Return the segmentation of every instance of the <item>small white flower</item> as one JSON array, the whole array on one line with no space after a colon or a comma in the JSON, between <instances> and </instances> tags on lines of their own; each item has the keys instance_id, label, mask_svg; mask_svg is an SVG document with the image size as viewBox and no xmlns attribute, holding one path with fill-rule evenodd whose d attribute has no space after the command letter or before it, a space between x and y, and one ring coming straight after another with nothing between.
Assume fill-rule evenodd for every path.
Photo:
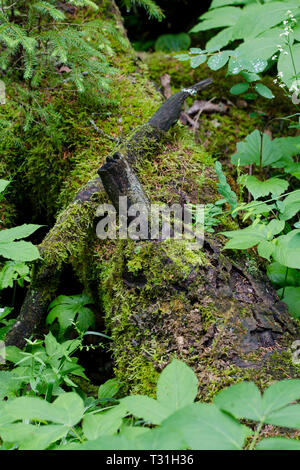
<instances>
[{"instance_id":1,"label":"small white flower","mask_svg":"<svg viewBox=\"0 0 300 470\"><path fill-rule=\"evenodd\" d=\"M283 54L285 55L288 55L288 52L286 51L285 50Z\"/></svg>"},{"instance_id":2,"label":"small white flower","mask_svg":"<svg viewBox=\"0 0 300 470\"><path fill-rule=\"evenodd\" d=\"M4 308L0 308L0 314L4 312L6 310Z\"/></svg>"},{"instance_id":3,"label":"small white flower","mask_svg":"<svg viewBox=\"0 0 300 470\"><path fill-rule=\"evenodd\" d=\"M277 79L274 79L273 82L274 83L276 84L278 81Z\"/></svg>"},{"instance_id":4,"label":"small white flower","mask_svg":"<svg viewBox=\"0 0 300 470\"><path fill-rule=\"evenodd\" d=\"M272 60L276 60L277 58L277 56L275 54L273 57L272 55Z\"/></svg>"},{"instance_id":5,"label":"small white flower","mask_svg":"<svg viewBox=\"0 0 300 470\"><path fill-rule=\"evenodd\" d=\"M278 76L279 78L283 78L283 72L279 71L281 72L278 72Z\"/></svg>"}]
</instances>

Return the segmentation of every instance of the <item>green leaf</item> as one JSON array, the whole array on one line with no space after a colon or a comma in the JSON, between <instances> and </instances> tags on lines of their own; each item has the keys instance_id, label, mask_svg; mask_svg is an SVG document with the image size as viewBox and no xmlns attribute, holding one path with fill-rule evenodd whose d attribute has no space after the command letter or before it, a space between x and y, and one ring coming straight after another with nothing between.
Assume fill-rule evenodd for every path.
<instances>
[{"instance_id":1,"label":"green leaf","mask_svg":"<svg viewBox=\"0 0 300 470\"><path fill-rule=\"evenodd\" d=\"M191 58L190 64L192 68L196 68L200 65L206 61L206 55L199 55Z\"/></svg>"},{"instance_id":2,"label":"green leaf","mask_svg":"<svg viewBox=\"0 0 300 470\"><path fill-rule=\"evenodd\" d=\"M11 182L6 180L0 179L0 193L2 193L10 183Z\"/></svg>"},{"instance_id":3,"label":"green leaf","mask_svg":"<svg viewBox=\"0 0 300 470\"><path fill-rule=\"evenodd\" d=\"M61 425L57 425L35 426L31 424L16 423L14 424L9 424L0 428L0 435L3 440L7 442L17 443L20 450L44 450L52 443L64 437L68 431L68 427Z\"/></svg>"},{"instance_id":4,"label":"green leaf","mask_svg":"<svg viewBox=\"0 0 300 470\"><path fill-rule=\"evenodd\" d=\"M300 287L295 287L289 286L284 288L284 297L282 299L288 306L289 313L295 318L300 318ZM283 289L283 288L282 288L277 291L280 298L282 297Z\"/></svg>"},{"instance_id":5,"label":"green leaf","mask_svg":"<svg viewBox=\"0 0 300 470\"><path fill-rule=\"evenodd\" d=\"M290 232L286 235L283 235L277 238L275 248L273 255L274 260L287 267L292 268L298 269L300 265L300 229L296 229Z\"/></svg>"},{"instance_id":6,"label":"green leaf","mask_svg":"<svg viewBox=\"0 0 300 470\"><path fill-rule=\"evenodd\" d=\"M300 399L300 379L284 379L286 380L279 381L268 387L265 391L262 398L263 412L265 416L269 415L279 409L280 409L294 401Z\"/></svg>"},{"instance_id":7,"label":"green leaf","mask_svg":"<svg viewBox=\"0 0 300 470\"><path fill-rule=\"evenodd\" d=\"M123 398L121 403L125 406L129 413L139 418L141 418L154 424L160 424L171 412L169 408L164 405L166 404L158 402L154 399L147 396L137 395L133 395Z\"/></svg>"},{"instance_id":8,"label":"green leaf","mask_svg":"<svg viewBox=\"0 0 300 470\"><path fill-rule=\"evenodd\" d=\"M282 81L290 88L295 80L296 80L295 75L294 67L293 63L298 64L300 63L300 44L298 43L291 46L292 50L293 60L290 53L289 48L284 48L283 52L281 52L278 61L278 72L282 74ZM298 73L300 72L297 70L295 71ZM289 54L285 54L286 51Z\"/></svg>"},{"instance_id":9,"label":"green leaf","mask_svg":"<svg viewBox=\"0 0 300 470\"><path fill-rule=\"evenodd\" d=\"M249 83L259 80L260 80L260 76L255 73L253 73L242 71L241 74L245 80Z\"/></svg>"},{"instance_id":10,"label":"green leaf","mask_svg":"<svg viewBox=\"0 0 300 470\"><path fill-rule=\"evenodd\" d=\"M179 434L188 445L188 448L195 450L238 450L242 449L246 437L252 434L251 430L226 414L223 413L217 406L209 404L191 404L177 411L163 422L163 427L169 431L176 429Z\"/></svg>"},{"instance_id":11,"label":"green leaf","mask_svg":"<svg viewBox=\"0 0 300 470\"><path fill-rule=\"evenodd\" d=\"M259 131L256 130L249 134L246 138L244 142L239 142L237 145L237 152L233 155L231 159L232 163L237 165L238 163L242 166L247 165L254 163L258 166L260 164L261 146L262 143L262 167L272 164L281 158L282 154L277 144L274 143L267 134L264 133L262 139Z\"/></svg>"},{"instance_id":12,"label":"green leaf","mask_svg":"<svg viewBox=\"0 0 300 470\"><path fill-rule=\"evenodd\" d=\"M269 179L265 181L261 181L253 175L248 175L245 180L245 185L249 192L253 195L254 199L258 199L258 198L266 196L271 193L273 197L278 196L286 191L289 185L288 181L278 178L274 177Z\"/></svg>"},{"instance_id":13,"label":"green leaf","mask_svg":"<svg viewBox=\"0 0 300 470\"><path fill-rule=\"evenodd\" d=\"M207 63L208 67L213 70L218 70L224 66L228 61L229 57L227 53L225 52L221 52L221 53L213 55L210 57Z\"/></svg>"},{"instance_id":14,"label":"green leaf","mask_svg":"<svg viewBox=\"0 0 300 470\"><path fill-rule=\"evenodd\" d=\"M254 88L255 88L256 92L262 96L268 99L270 99L274 98L274 96L272 92L269 88L264 85L260 83L256 84Z\"/></svg>"},{"instance_id":15,"label":"green leaf","mask_svg":"<svg viewBox=\"0 0 300 470\"><path fill-rule=\"evenodd\" d=\"M276 437L274 438L269 438L263 439L257 444L255 449L258 450L300 450L300 442L299 440L291 439L280 437Z\"/></svg>"},{"instance_id":16,"label":"green leaf","mask_svg":"<svg viewBox=\"0 0 300 470\"><path fill-rule=\"evenodd\" d=\"M171 363L163 370L159 377L157 387L157 399L160 405L161 405L170 413L191 403L195 400L198 388L198 381L196 376L192 369L188 367L185 363L174 358Z\"/></svg>"},{"instance_id":17,"label":"green leaf","mask_svg":"<svg viewBox=\"0 0 300 470\"><path fill-rule=\"evenodd\" d=\"M240 419L242 418L267 423L271 423L273 415L275 425L275 419L279 419L280 414L278 410L284 412L281 414L283 423L283 416L287 416L289 407L285 407L300 397L300 379L288 379L276 383L267 388L262 397L258 389L255 384L248 382L239 383L222 390L215 398L214 403L221 409L231 414L236 418Z\"/></svg>"},{"instance_id":18,"label":"green leaf","mask_svg":"<svg viewBox=\"0 0 300 470\"><path fill-rule=\"evenodd\" d=\"M122 418L124 418L128 413L125 405L123 403L114 407L106 412L99 414L89 414L84 417L82 427L83 431L85 435L88 440L92 440L96 439L100 436L107 436L116 434L122 423Z\"/></svg>"},{"instance_id":19,"label":"green leaf","mask_svg":"<svg viewBox=\"0 0 300 470\"><path fill-rule=\"evenodd\" d=\"M273 262L273 263L267 266L267 273L268 277L271 281L276 287L284 287L285 285L290 286L300 286L300 273L298 270L286 267L277 262Z\"/></svg>"},{"instance_id":20,"label":"green leaf","mask_svg":"<svg viewBox=\"0 0 300 470\"><path fill-rule=\"evenodd\" d=\"M41 225L29 224L23 224L23 225L8 229L3 229L5 230L0 231L0 244L14 241L14 240L28 237L30 235L36 231L37 229L41 227Z\"/></svg>"},{"instance_id":21,"label":"green leaf","mask_svg":"<svg viewBox=\"0 0 300 470\"><path fill-rule=\"evenodd\" d=\"M259 243L257 248L259 256L260 256L270 261L270 258L275 248L273 243L269 241L264 240Z\"/></svg>"},{"instance_id":22,"label":"green leaf","mask_svg":"<svg viewBox=\"0 0 300 470\"><path fill-rule=\"evenodd\" d=\"M21 261L28 262L40 258L40 254L36 246L35 246L30 242L20 241L16 241L18 242L4 243L0 242L0 256L4 257L4 258L13 260L17 261ZM9 230L11 229L6 229Z\"/></svg>"},{"instance_id":23,"label":"green leaf","mask_svg":"<svg viewBox=\"0 0 300 470\"><path fill-rule=\"evenodd\" d=\"M242 10L240 8L230 7L225 7L219 9L207 12L201 16L202 22L193 27L190 32L195 33L202 31L209 30L215 28L220 28L226 26L231 26L236 24L238 17L242 14Z\"/></svg>"},{"instance_id":24,"label":"green leaf","mask_svg":"<svg viewBox=\"0 0 300 470\"><path fill-rule=\"evenodd\" d=\"M186 33L182 33L178 34L170 34L162 35L156 40L155 45L155 51L172 52L186 50L189 48L191 41L190 36Z\"/></svg>"},{"instance_id":25,"label":"green leaf","mask_svg":"<svg viewBox=\"0 0 300 470\"><path fill-rule=\"evenodd\" d=\"M60 395L52 405L46 401L39 398L31 397L20 397L10 401L5 404L5 411L12 419L12 421L19 420L29 420L48 421L65 425L71 427L78 423L82 418L84 411L84 407L82 399L75 393L71 392Z\"/></svg>"},{"instance_id":26,"label":"green leaf","mask_svg":"<svg viewBox=\"0 0 300 470\"><path fill-rule=\"evenodd\" d=\"M255 223L245 229L225 232L220 232L232 240L226 243L224 249L245 249L250 248L261 242L266 240L269 241L273 238L273 236L279 233L283 230L285 224L279 221L273 219L269 224Z\"/></svg>"},{"instance_id":27,"label":"green leaf","mask_svg":"<svg viewBox=\"0 0 300 470\"><path fill-rule=\"evenodd\" d=\"M28 266L24 263L18 263L14 261L7 261L0 272L0 289L4 289L8 287L13 287L14 281L20 277L21 278L27 280L31 280L28 276L30 271Z\"/></svg>"},{"instance_id":28,"label":"green leaf","mask_svg":"<svg viewBox=\"0 0 300 470\"><path fill-rule=\"evenodd\" d=\"M231 207L233 210L237 205L237 195L232 191L230 186L227 182L226 177L223 171L222 170L222 166L220 162L216 161L215 165L215 169L219 180L219 183L217 187L219 193L224 197Z\"/></svg>"},{"instance_id":29,"label":"green leaf","mask_svg":"<svg viewBox=\"0 0 300 470\"><path fill-rule=\"evenodd\" d=\"M241 83L239 83L235 85L230 89L230 93L234 95L236 95L244 93L249 89L249 84L245 82Z\"/></svg>"},{"instance_id":30,"label":"green leaf","mask_svg":"<svg viewBox=\"0 0 300 470\"><path fill-rule=\"evenodd\" d=\"M228 44L232 39L232 37L233 27L228 27L221 31L216 35L211 38L206 44L205 48L209 51L215 51L220 50Z\"/></svg>"},{"instance_id":31,"label":"green leaf","mask_svg":"<svg viewBox=\"0 0 300 470\"><path fill-rule=\"evenodd\" d=\"M0 401L2 401L5 397L9 398L14 397L16 396L23 381L23 380L18 377L17 375L10 371L0 371Z\"/></svg>"},{"instance_id":32,"label":"green leaf","mask_svg":"<svg viewBox=\"0 0 300 470\"><path fill-rule=\"evenodd\" d=\"M259 4L246 6L242 11L242 15L239 14L235 23L234 34L234 38L237 39L253 38L275 26L281 23L285 17L287 10L291 10L294 13L297 9L294 2L285 2L273 1L266 4Z\"/></svg>"},{"instance_id":33,"label":"green leaf","mask_svg":"<svg viewBox=\"0 0 300 470\"><path fill-rule=\"evenodd\" d=\"M257 421L260 421L262 414L262 401L260 391L254 383L250 382L242 382L226 388L217 394L214 400L214 404L223 410L228 412L238 419L244 418Z\"/></svg>"},{"instance_id":34,"label":"green leaf","mask_svg":"<svg viewBox=\"0 0 300 470\"><path fill-rule=\"evenodd\" d=\"M293 404L295 405L290 405L278 410L274 412L269 415L265 422L268 424L272 424L278 426L299 429L300 427L300 404Z\"/></svg>"},{"instance_id":35,"label":"green leaf","mask_svg":"<svg viewBox=\"0 0 300 470\"><path fill-rule=\"evenodd\" d=\"M122 385L122 384L118 379L114 378L110 379L100 386L98 390L98 398L101 399L113 398L117 394L120 389Z\"/></svg>"},{"instance_id":36,"label":"green leaf","mask_svg":"<svg viewBox=\"0 0 300 470\"><path fill-rule=\"evenodd\" d=\"M294 191L290 194L281 202L279 206L280 212L280 219L284 220L288 220L296 215L300 210L300 190L295 190L297 191Z\"/></svg>"},{"instance_id":37,"label":"green leaf","mask_svg":"<svg viewBox=\"0 0 300 470\"><path fill-rule=\"evenodd\" d=\"M94 303L86 294L78 294L80 295L68 296L59 296L50 304L49 309L50 311L46 319L46 324L52 324L57 319L59 324L61 333L63 333L76 320L81 331L85 331L94 324L94 313L84 305Z\"/></svg>"}]
</instances>

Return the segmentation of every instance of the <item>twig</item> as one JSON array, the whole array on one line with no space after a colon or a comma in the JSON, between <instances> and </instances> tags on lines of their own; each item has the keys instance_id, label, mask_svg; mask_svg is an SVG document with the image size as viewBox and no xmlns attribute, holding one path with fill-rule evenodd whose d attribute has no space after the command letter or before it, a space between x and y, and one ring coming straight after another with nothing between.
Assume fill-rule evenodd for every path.
<instances>
[{"instance_id":1,"label":"twig","mask_svg":"<svg viewBox=\"0 0 300 470\"><path fill-rule=\"evenodd\" d=\"M114 142L120 143L119 142L120 140L111 136L107 134L102 130L98 128L98 127L94 121L95 120L91 119L89 121L94 129L99 133L110 140Z\"/></svg>"}]
</instances>

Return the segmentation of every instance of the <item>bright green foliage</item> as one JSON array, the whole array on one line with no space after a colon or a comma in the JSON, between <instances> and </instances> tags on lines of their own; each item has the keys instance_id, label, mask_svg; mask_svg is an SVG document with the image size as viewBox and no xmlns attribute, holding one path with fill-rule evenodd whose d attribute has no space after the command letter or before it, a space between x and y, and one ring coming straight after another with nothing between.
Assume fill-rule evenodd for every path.
<instances>
[{"instance_id":1,"label":"bright green foliage","mask_svg":"<svg viewBox=\"0 0 300 470\"><path fill-rule=\"evenodd\" d=\"M25 395L29 384L30 385L31 395L43 395L48 401L53 396L57 396L63 392L61 386L62 384L76 388L76 384L71 380L70 375L82 377L86 379L82 366L78 365L76 357L71 357L74 353L81 345L80 340L76 339L58 343L50 331L45 337L44 341L28 341L28 345L25 352L13 346L6 348L6 360L15 364L13 372L18 378L19 384L18 395Z\"/></svg>"},{"instance_id":2,"label":"bright green foliage","mask_svg":"<svg viewBox=\"0 0 300 470\"><path fill-rule=\"evenodd\" d=\"M4 266L0 272L0 290L9 287L13 287L14 281L17 281L18 285L22 287L24 286L24 281L30 282L29 272L30 273L29 267L23 262L7 261Z\"/></svg>"},{"instance_id":3,"label":"bright green foliage","mask_svg":"<svg viewBox=\"0 0 300 470\"><path fill-rule=\"evenodd\" d=\"M237 198L236 194L232 191L229 185L226 180L226 177L222 170L222 166L218 160L215 164L215 167L216 171L219 181L218 187L218 192L222 195L229 204L233 210L237 205Z\"/></svg>"},{"instance_id":4,"label":"bright green foliage","mask_svg":"<svg viewBox=\"0 0 300 470\"><path fill-rule=\"evenodd\" d=\"M73 324L76 322L80 331L85 332L88 328L94 324L94 315L90 308L85 305L93 303L92 299L88 295L82 294L70 296L60 295L49 305L49 313L46 320L46 324L52 324L57 320L59 324L60 332L62 334Z\"/></svg>"},{"instance_id":5,"label":"bright green foliage","mask_svg":"<svg viewBox=\"0 0 300 470\"><path fill-rule=\"evenodd\" d=\"M253 383L245 382L234 385L220 392L216 397L213 404L205 404L194 402L197 392L197 378L191 369L182 362L175 359L161 373L157 387L157 400L141 395L133 395L118 400L117 404L103 408L99 407L99 401L90 398L84 401L78 394L61 390L57 399L47 401L37 397L25 396L14 398L18 391L18 374L14 372L4 372L1 393L9 399L0 406L0 436L2 440L2 448L9 448L13 445L19 449L49 449L131 450L196 449L231 450L271 448L296 449L299 442L292 439L280 438L263 439L257 444L262 428L266 424L296 429L300 429L300 405L290 404L300 398L300 380L285 380L271 385L262 395ZM110 390L112 381L108 381L100 388ZM251 423L258 424L255 434L250 427ZM248 427L240 423L241 419L248 419ZM116 394L113 386L112 393Z\"/></svg>"},{"instance_id":6,"label":"bright green foliage","mask_svg":"<svg viewBox=\"0 0 300 470\"><path fill-rule=\"evenodd\" d=\"M282 289L279 289L278 292L279 296L288 306L289 311L292 316L299 319L300 317L300 286L296 287L290 286L286 286Z\"/></svg>"},{"instance_id":7,"label":"bright green foliage","mask_svg":"<svg viewBox=\"0 0 300 470\"><path fill-rule=\"evenodd\" d=\"M38 249L30 242L20 241L14 241L27 237L36 231L41 225L27 224L23 224L23 225L9 229L0 230L0 257L16 261L32 261L40 257ZM0 180L0 193L4 191L8 185L10 181ZM24 266L22 269L19 264L19 271L21 270L20 276L26 275L24 273ZM0 281L2 284L5 273L0 273ZM0 289L5 287L0 287ZM8 281L4 281L4 283Z\"/></svg>"}]
</instances>

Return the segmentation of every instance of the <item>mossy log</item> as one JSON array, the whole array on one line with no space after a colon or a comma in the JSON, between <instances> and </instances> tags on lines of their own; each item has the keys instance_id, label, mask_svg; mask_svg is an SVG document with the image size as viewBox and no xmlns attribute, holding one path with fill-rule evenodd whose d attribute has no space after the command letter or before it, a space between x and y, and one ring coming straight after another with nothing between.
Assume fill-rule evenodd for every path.
<instances>
[{"instance_id":1,"label":"mossy log","mask_svg":"<svg viewBox=\"0 0 300 470\"><path fill-rule=\"evenodd\" d=\"M98 177L90 180L57 218L56 222L40 246L41 258L35 266L31 285L17 321L7 337L7 343L22 347L25 340L45 317L48 305L55 295L64 266L71 265L83 286L93 297L112 339L112 350L116 374L128 390L153 394L158 374L173 356L182 358L193 367L199 378L199 394L208 401L221 387L246 379L252 379L263 386L275 379L296 376L299 370L291 361L289 347L297 336L298 328L267 279L260 271L252 255L223 251L222 237L207 236L202 250L192 250L189 243L179 240L152 241L114 240L99 240L96 235L97 213L98 204L112 202L117 208L117 199L120 193L129 195L132 202L158 200L154 176L151 185L147 185L149 171L147 167L155 161L158 168L164 161L156 157L161 153L166 159L173 150L174 138L167 131L177 120L183 101L191 92L186 90L174 95L149 119L113 150L100 172L103 184ZM194 179L194 161L198 172L201 167L205 176L212 171L206 163L209 159L205 154L200 162L193 157L196 151L192 133L185 129L181 134L189 142L185 151L180 143L176 163L185 165ZM134 100L134 90L142 96L146 94L153 108L160 102L148 80L139 73L128 93L129 99ZM192 188L179 191L173 181L177 175L166 173L163 180L168 189L175 187L171 196L181 203L189 197L193 201ZM125 176L120 183L117 167L120 161ZM212 185L213 197L217 193ZM121 21L116 14L116 22Z\"/></svg>"}]
</instances>

